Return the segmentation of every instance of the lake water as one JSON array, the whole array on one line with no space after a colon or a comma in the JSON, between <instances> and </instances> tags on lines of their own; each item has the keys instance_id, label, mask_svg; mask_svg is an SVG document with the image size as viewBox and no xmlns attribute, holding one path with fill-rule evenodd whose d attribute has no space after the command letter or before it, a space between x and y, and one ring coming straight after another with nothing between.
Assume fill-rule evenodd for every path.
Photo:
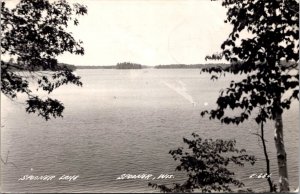
<instances>
[{"instance_id":1,"label":"lake water","mask_svg":"<svg viewBox=\"0 0 300 194\"><path fill-rule=\"evenodd\" d=\"M13 162L16 166L9 163L5 165L1 162L1 184L3 192L158 192L147 186L148 180L115 180L122 174L140 174L145 173L157 176L161 174L172 174L176 178L163 181L157 183L169 183L181 181L185 178L182 174L174 171L178 162L172 159L169 150L183 146L182 137L191 137L191 133L195 132L204 138L223 138L228 139L235 138L239 148L245 148L249 154L253 154L259 159L254 166L247 165L242 168L235 168L236 175L245 183L246 187L252 188L256 191L268 191L267 181L263 179L249 179L250 174L266 172L262 146L257 137L251 134L256 132L260 129L252 118L239 126L233 125L224 125L215 120L200 117L201 110L214 108L220 90L228 85L232 79L240 79L241 77L228 76L217 81L211 81L208 74L200 74L198 69L143 69L141 70L77 70L76 73L82 77L83 87L69 85L60 88L50 95L60 100L65 104L64 117L45 121L33 114L26 114L21 96L14 103L2 95L1 114L2 123L1 140L1 152L3 161L8 154L8 162ZM299 103L295 102L283 116L284 126L284 137L288 160L288 166L291 189L298 188L298 180ZM272 178L277 182L278 177L276 156L273 135L273 123L269 122L265 127L266 131L267 147L271 161ZM80 175L75 181L63 181L55 179L51 181L17 181L25 175L54 175L58 177L64 175Z\"/></svg>"}]
</instances>

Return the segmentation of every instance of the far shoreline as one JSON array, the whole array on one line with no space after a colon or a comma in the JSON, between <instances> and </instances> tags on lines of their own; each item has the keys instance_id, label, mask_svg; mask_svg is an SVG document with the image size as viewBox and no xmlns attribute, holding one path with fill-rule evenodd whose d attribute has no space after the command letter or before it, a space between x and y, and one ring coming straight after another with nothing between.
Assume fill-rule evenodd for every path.
<instances>
[{"instance_id":1,"label":"far shoreline","mask_svg":"<svg viewBox=\"0 0 300 194\"><path fill-rule=\"evenodd\" d=\"M224 67L228 66L228 64L222 63L209 63L207 64L176 64L160 65L152 66L140 65L137 67L125 67L127 68L120 67L116 66L118 65L112 66L75 66L74 64L75 69L112 69L125 70L129 70L136 69L134 70L147 69L200 69L210 67Z\"/></svg>"}]
</instances>

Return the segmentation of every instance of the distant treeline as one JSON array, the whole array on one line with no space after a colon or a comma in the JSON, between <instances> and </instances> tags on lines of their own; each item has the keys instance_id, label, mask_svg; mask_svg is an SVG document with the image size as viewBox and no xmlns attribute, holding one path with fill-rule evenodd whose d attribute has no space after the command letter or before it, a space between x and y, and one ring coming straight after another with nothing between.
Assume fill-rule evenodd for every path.
<instances>
[{"instance_id":1,"label":"distant treeline","mask_svg":"<svg viewBox=\"0 0 300 194\"><path fill-rule=\"evenodd\" d=\"M143 69L147 68L166 69L197 69L213 67L220 67L224 68L230 66L230 64L222 63L216 63L196 64L168 64L164 65L148 66L143 65L135 63L128 62L125 62L121 63L116 64L118 65L112 66L73 66L77 69ZM281 61L282 65L284 66L288 66L294 63L288 62L290 63L288 63L284 61Z\"/></svg>"},{"instance_id":2,"label":"distant treeline","mask_svg":"<svg viewBox=\"0 0 300 194\"><path fill-rule=\"evenodd\" d=\"M198 69L208 67L215 67L219 66L224 67L229 65L227 64L220 63L216 64L174 64L163 65L151 66L147 66L139 64L127 62L123 62L125 63L119 63L115 66L76 66L77 69L143 69L147 68L166 69Z\"/></svg>"},{"instance_id":3,"label":"distant treeline","mask_svg":"<svg viewBox=\"0 0 300 194\"><path fill-rule=\"evenodd\" d=\"M229 64L221 63L209 63L205 64L188 64L190 65L184 64L176 64L166 65L162 65L154 66L154 68L161 69L198 69L212 67L225 67L229 66Z\"/></svg>"},{"instance_id":4,"label":"distant treeline","mask_svg":"<svg viewBox=\"0 0 300 194\"><path fill-rule=\"evenodd\" d=\"M77 69L138 69L147 68L147 66L142 66L141 64L126 62L122 62L124 63L118 63L117 65L113 66L76 66Z\"/></svg>"},{"instance_id":5,"label":"distant treeline","mask_svg":"<svg viewBox=\"0 0 300 194\"><path fill-rule=\"evenodd\" d=\"M202 64L193 64L189 65L185 64L170 64L168 65L160 65L154 66L154 68L161 69L175 69L180 68L187 69L198 68L202 68L205 66Z\"/></svg>"},{"instance_id":6,"label":"distant treeline","mask_svg":"<svg viewBox=\"0 0 300 194\"><path fill-rule=\"evenodd\" d=\"M122 62L124 63L119 63L116 65L116 69L142 69L142 65L140 64L133 63L127 62Z\"/></svg>"},{"instance_id":7,"label":"distant treeline","mask_svg":"<svg viewBox=\"0 0 300 194\"><path fill-rule=\"evenodd\" d=\"M220 67L224 68L230 66L230 64L221 63L217 63L195 64L167 64L165 65L147 66L135 63L127 62L123 62L121 63L116 64L118 65L110 66L77 66L64 63L58 63L57 67L54 66L53 68L49 67L49 66L46 68L42 66L34 67L34 66L29 69L32 71L57 71L61 69L60 67L67 67L72 70L79 69L143 69L147 68L166 69L197 69L213 67ZM17 64L11 60L8 62L3 62L2 66L7 64L12 71L22 71L22 69L26 69L28 72L28 68L22 66ZM287 66L294 65L297 63L295 62L291 62L281 61L282 66Z\"/></svg>"},{"instance_id":8,"label":"distant treeline","mask_svg":"<svg viewBox=\"0 0 300 194\"><path fill-rule=\"evenodd\" d=\"M116 66L76 66L76 69L116 69Z\"/></svg>"},{"instance_id":9,"label":"distant treeline","mask_svg":"<svg viewBox=\"0 0 300 194\"><path fill-rule=\"evenodd\" d=\"M74 65L67 64L63 63L58 63L57 66L52 65L54 66L49 65L45 66L29 66L25 64L20 64L16 63L12 60L8 61L10 62L2 62L1 64L4 68L6 65L9 70L10 68L10 71L59 71L63 68L61 67L67 67L68 69L75 70L77 67Z\"/></svg>"}]
</instances>

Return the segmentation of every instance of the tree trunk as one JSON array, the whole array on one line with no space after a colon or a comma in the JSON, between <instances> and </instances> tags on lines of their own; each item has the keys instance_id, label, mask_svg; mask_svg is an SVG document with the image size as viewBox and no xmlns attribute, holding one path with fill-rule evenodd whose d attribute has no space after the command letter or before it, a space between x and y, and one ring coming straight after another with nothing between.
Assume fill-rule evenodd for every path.
<instances>
[{"instance_id":1,"label":"tree trunk","mask_svg":"<svg viewBox=\"0 0 300 194\"><path fill-rule=\"evenodd\" d=\"M282 117L282 113L277 113L275 117L275 134L274 138L277 152L277 156L279 175L279 184L280 192L289 192L288 172L287 169L287 159L285 150L284 146L283 135L283 128Z\"/></svg>"},{"instance_id":2,"label":"tree trunk","mask_svg":"<svg viewBox=\"0 0 300 194\"><path fill-rule=\"evenodd\" d=\"M270 163L267 151L266 144L266 140L264 138L264 126L262 121L261 123L261 136L260 136L262 141L264 153L266 161L267 175L268 176L267 180L269 185L270 191L270 192L274 192L273 182L272 182L271 178L270 167Z\"/></svg>"}]
</instances>

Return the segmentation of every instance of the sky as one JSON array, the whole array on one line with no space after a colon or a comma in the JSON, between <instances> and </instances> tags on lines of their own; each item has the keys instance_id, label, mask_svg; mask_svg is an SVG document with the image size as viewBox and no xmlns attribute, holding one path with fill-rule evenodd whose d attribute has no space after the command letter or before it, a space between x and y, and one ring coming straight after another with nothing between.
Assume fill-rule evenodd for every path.
<instances>
[{"instance_id":1,"label":"sky","mask_svg":"<svg viewBox=\"0 0 300 194\"><path fill-rule=\"evenodd\" d=\"M98 0L68 0L69 3L79 2L88 6L88 14L80 17L78 26L70 26L69 30L77 40L82 40L85 51L85 56L67 54L57 57L60 62L77 65L115 65L120 62L132 62L152 66L162 64L194 64L205 63L205 57L206 55L221 51L220 46L228 36L232 28L229 24L223 23L226 16L226 9L222 7L220 1L200 0Z\"/></svg>"}]
</instances>

